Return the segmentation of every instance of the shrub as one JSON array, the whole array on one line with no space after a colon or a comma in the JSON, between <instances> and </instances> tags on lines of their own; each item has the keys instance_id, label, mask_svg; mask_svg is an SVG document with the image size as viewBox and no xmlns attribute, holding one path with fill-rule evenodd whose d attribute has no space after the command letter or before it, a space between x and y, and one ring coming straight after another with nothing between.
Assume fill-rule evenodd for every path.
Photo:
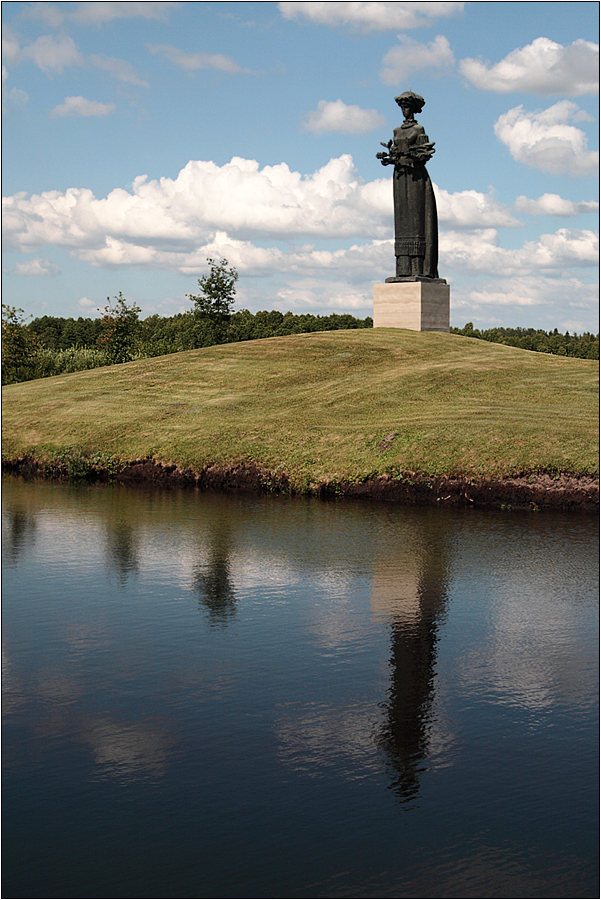
<instances>
[{"instance_id":1,"label":"shrub","mask_svg":"<svg viewBox=\"0 0 601 900\"><path fill-rule=\"evenodd\" d=\"M81 347L73 347L63 350L53 350L41 348L33 360L33 371L32 378L40 378L49 377L60 374L91 369L111 364L109 358L105 350Z\"/></svg>"}]
</instances>

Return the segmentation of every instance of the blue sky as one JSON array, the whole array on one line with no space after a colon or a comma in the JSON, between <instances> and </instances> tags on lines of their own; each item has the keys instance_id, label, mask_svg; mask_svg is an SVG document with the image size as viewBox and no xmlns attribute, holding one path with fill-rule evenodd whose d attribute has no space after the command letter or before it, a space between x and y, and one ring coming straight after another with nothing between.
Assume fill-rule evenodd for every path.
<instances>
[{"instance_id":1,"label":"blue sky","mask_svg":"<svg viewBox=\"0 0 601 900\"><path fill-rule=\"evenodd\" d=\"M441 276L451 283L451 323L598 331L598 4L594 2L339 2L3 3L3 301L34 315L92 316L120 291L147 314L168 315L191 308L185 294L194 293L208 257L225 258L240 271L236 308L371 315L374 284L394 273L391 169L382 167L374 156L403 119L393 97L410 88L427 99L419 120L438 150L428 166L438 196Z\"/></svg>"}]
</instances>

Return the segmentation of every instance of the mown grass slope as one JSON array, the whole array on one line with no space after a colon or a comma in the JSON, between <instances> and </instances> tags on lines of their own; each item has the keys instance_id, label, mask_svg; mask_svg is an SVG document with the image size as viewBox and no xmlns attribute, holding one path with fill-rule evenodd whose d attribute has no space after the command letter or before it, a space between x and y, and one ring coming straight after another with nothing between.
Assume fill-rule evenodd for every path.
<instances>
[{"instance_id":1,"label":"mown grass slope","mask_svg":"<svg viewBox=\"0 0 601 900\"><path fill-rule=\"evenodd\" d=\"M3 454L13 459L28 453L37 459L50 458L66 447L112 454L125 461L147 457L184 468L252 461L272 472L286 472L296 488L322 480L361 479L375 474L419 471L425 474L505 475L536 470L594 474L598 471L598 363L536 353L449 334L412 332L394 328L305 334L218 346L10 386L4 389Z\"/></svg>"}]
</instances>

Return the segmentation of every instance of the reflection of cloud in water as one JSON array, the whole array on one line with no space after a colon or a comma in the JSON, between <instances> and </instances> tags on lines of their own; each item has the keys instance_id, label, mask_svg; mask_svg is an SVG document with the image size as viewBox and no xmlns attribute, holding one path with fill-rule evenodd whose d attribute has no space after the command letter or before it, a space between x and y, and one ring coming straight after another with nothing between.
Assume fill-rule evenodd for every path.
<instances>
[{"instance_id":1,"label":"reflection of cloud in water","mask_svg":"<svg viewBox=\"0 0 601 900\"><path fill-rule=\"evenodd\" d=\"M331 570L311 579L316 586L316 603L312 612L310 628L320 645L328 649L333 649L344 646L351 641L364 639L365 635L364 613L368 606L367 592L364 606L359 602L356 580L353 582L345 573Z\"/></svg>"},{"instance_id":2,"label":"reflection of cloud in water","mask_svg":"<svg viewBox=\"0 0 601 900\"><path fill-rule=\"evenodd\" d=\"M331 769L348 777L356 779L381 770L381 760L373 740L374 710L371 704L364 707L318 707L311 709L280 711L274 726L279 745L278 753L281 760L292 770L316 777Z\"/></svg>"},{"instance_id":3,"label":"reflection of cloud in water","mask_svg":"<svg viewBox=\"0 0 601 900\"><path fill-rule=\"evenodd\" d=\"M428 770L436 770L450 767L456 764L457 750L457 735L453 732L452 724L448 721L441 703L435 697L432 708L432 715L428 735L428 749L427 766Z\"/></svg>"},{"instance_id":4,"label":"reflection of cloud in water","mask_svg":"<svg viewBox=\"0 0 601 900\"><path fill-rule=\"evenodd\" d=\"M341 602L325 610L322 608L312 616L310 629L319 645L329 650L343 647L353 641L360 641L365 634L365 628L361 620L358 620L354 609Z\"/></svg>"},{"instance_id":5,"label":"reflection of cloud in water","mask_svg":"<svg viewBox=\"0 0 601 900\"><path fill-rule=\"evenodd\" d=\"M379 712L381 722L377 722L373 704L366 704L363 708L358 705L344 707L323 705L312 708L280 710L273 727L278 740L278 755L282 762L293 771L301 772L311 777L318 777L330 770L341 773L347 778L360 779L382 771L382 754L377 737L383 727L383 713ZM452 766L455 760L455 738L447 724L434 717L428 735L429 748L427 770L436 770Z\"/></svg>"},{"instance_id":6,"label":"reflection of cloud in water","mask_svg":"<svg viewBox=\"0 0 601 900\"><path fill-rule=\"evenodd\" d=\"M106 719L99 719L85 724L82 735L83 741L92 747L96 768L95 777L102 779L114 779L125 782L150 776L161 777L164 773L173 740L165 729L145 723L116 723Z\"/></svg>"},{"instance_id":7,"label":"reflection of cloud in water","mask_svg":"<svg viewBox=\"0 0 601 900\"><path fill-rule=\"evenodd\" d=\"M39 536L37 551L47 567L49 563L55 563L63 572L65 568L73 568L78 572L84 564L87 570L93 567L102 556L102 540L105 530L102 523L86 515L70 517L66 514L60 514L44 509L36 518ZM61 536L60 548L57 549L57 533Z\"/></svg>"},{"instance_id":8,"label":"reflection of cloud in water","mask_svg":"<svg viewBox=\"0 0 601 900\"><path fill-rule=\"evenodd\" d=\"M345 892L344 896L401 897L431 897L435 886L435 897L570 897L574 897L574 872L581 871L586 864L583 858L568 852L554 853L552 849L541 851L534 840L530 847L527 842L517 845L508 838L504 841L479 844L475 839L470 854L461 853L455 845L443 850L429 847L425 841L420 853L419 867L415 874L406 873L399 882L396 869L381 875L382 885L369 894Z\"/></svg>"},{"instance_id":9,"label":"reflection of cloud in water","mask_svg":"<svg viewBox=\"0 0 601 900\"><path fill-rule=\"evenodd\" d=\"M65 626L61 633L61 637L68 645L73 653L80 657L91 651L97 651L106 645L109 638L109 629L105 626L100 626L95 623L91 624L84 622L77 622Z\"/></svg>"},{"instance_id":10,"label":"reflection of cloud in water","mask_svg":"<svg viewBox=\"0 0 601 900\"><path fill-rule=\"evenodd\" d=\"M357 587L357 581L356 577L352 577L346 572L330 568L323 571L318 571L313 574L313 582L326 598L330 599L350 599L356 595Z\"/></svg>"},{"instance_id":11,"label":"reflection of cloud in water","mask_svg":"<svg viewBox=\"0 0 601 900\"><path fill-rule=\"evenodd\" d=\"M420 574L416 560L409 560L407 565L402 566L397 563L385 565L375 565L374 570L371 595L371 606L374 616L385 621L395 620L401 622L417 622L421 615L420 599L418 586Z\"/></svg>"},{"instance_id":12,"label":"reflection of cloud in water","mask_svg":"<svg viewBox=\"0 0 601 900\"><path fill-rule=\"evenodd\" d=\"M73 703L81 694L81 687L77 679L71 676L66 675L63 671L57 668L45 668L38 671L37 696L45 702L61 705Z\"/></svg>"},{"instance_id":13,"label":"reflection of cloud in water","mask_svg":"<svg viewBox=\"0 0 601 900\"><path fill-rule=\"evenodd\" d=\"M587 641L575 624L582 619L574 597L557 597L555 585L541 576L536 587L529 585L527 603L524 583L510 579L501 587L497 587L498 594L486 642L473 650L463 661L460 671L465 690L481 697L483 690L494 697L494 702L539 711L553 708L558 700L579 705L595 694L597 674L597 644L592 635L588 635L589 653L587 657Z\"/></svg>"}]
</instances>

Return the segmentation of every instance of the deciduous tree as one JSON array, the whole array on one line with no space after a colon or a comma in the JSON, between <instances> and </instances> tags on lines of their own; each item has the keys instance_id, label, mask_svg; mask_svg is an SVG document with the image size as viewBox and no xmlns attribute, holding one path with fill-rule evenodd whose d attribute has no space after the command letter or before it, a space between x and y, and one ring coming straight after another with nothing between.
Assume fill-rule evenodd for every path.
<instances>
[{"instance_id":1,"label":"deciduous tree","mask_svg":"<svg viewBox=\"0 0 601 900\"><path fill-rule=\"evenodd\" d=\"M227 327L232 315L235 295L235 285L238 279L238 271L232 267L228 268L228 260L223 258L218 262L208 257L209 273L197 280L201 291L198 295L187 295L194 305L194 314L197 321L195 330L197 335L197 346L206 346L217 343L222 343L226 338Z\"/></svg>"},{"instance_id":2,"label":"deciduous tree","mask_svg":"<svg viewBox=\"0 0 601 900\"><path fill-rule=\"evenodd\" d=\"M139 314L142 309L135 304L129 304L120 291L114 299L114 305L109 304L111 298L107 297L108 304L103 311L102 323L103 329L98 343L106 352L111 363L121 363L132 359L136 346L139 329Z\"/></svg>"},{"instance_id":3,"label":"deciduous tree","mask_svg":"<svg viewBox=\"0 0 601 900\"><path fill-rule=\"evenodd\" d=\"M40 348L40 344L36 337L29 329L24 320L24 310L2 303L2 323L1 327L2 339L2 383L7 384L27 380L32 377L35 366L35 358Z\"/></svg>"}]
</instances>

